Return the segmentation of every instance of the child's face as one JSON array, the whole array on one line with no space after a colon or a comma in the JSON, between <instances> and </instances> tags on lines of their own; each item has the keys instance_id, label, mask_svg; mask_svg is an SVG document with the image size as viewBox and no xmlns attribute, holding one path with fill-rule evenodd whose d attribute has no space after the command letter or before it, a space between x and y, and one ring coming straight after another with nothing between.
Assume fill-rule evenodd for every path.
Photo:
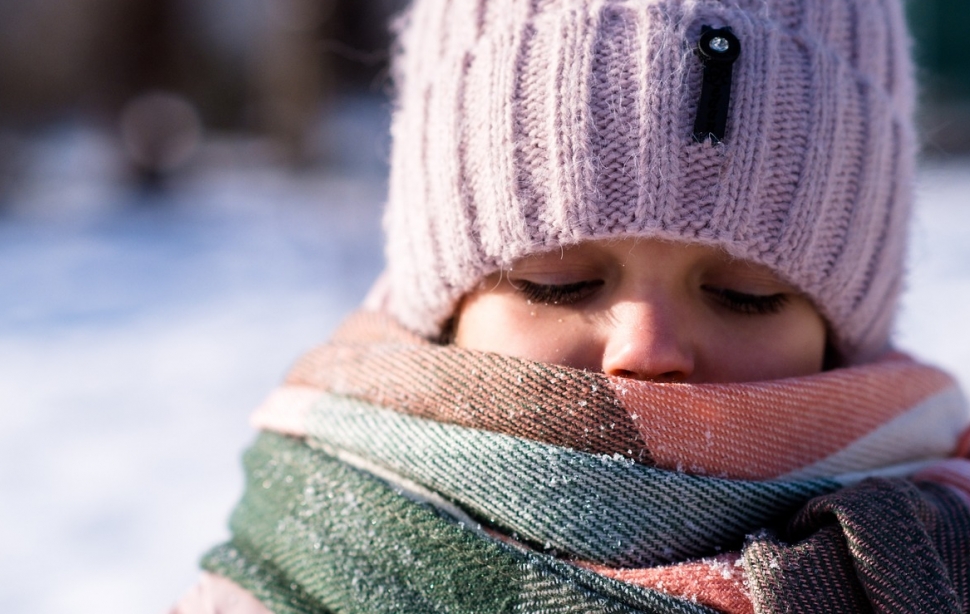
<instances>
[{"instance_id":1,"label":"child's face","mask_svg":"<svg viewBox=\"0 0 970 614\"><path fill-rule=\"evenodd\" d=\"M720 250L705 246L640 239L590 241L558 251L526 257L507 270L489 277L463 300L457 312L455 342L458 346L641 380L685 382L742 382L805 375L821 371L826 344L826 326L813 304L763 266L732 259Z\"/></svg>"}]
</instances>

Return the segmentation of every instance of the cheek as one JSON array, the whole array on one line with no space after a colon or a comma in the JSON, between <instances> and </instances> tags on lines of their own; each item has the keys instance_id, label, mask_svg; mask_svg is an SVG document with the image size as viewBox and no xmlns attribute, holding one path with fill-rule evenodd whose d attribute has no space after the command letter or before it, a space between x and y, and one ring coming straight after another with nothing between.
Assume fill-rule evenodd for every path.
<instances>
[{"instance_id":1,"label":"cheek","mask_svg":"<svg viewBox=\"0 0 970 614\"><path fill-rule=\"evenodd\" d=\"M788 312L776 318L761 322L753 321L750 327L746 326L744 335L724 337L719 346L711 351L721 357L718 379L725 381L759 381L809 375L821 372L823 367L827 335L825 324L812 306L806 304L796 305Z\"/></svg>"},{"instance_id":2,"label":"cheek","mask_svg":"<svg viewBox=\"0 0 970 614\"><path fill-rule=\"evenodd\" d=\"M455 345L469 349L492 352L529 360L563 365L578 368L600 368L594 364L595 344L591 342L588 326L583 320L546 306L528 304L514 296L482 292L469 295L459 308L455 336Z\"/></svg>"},{"instance_id":3,"label":"cheek","mask_svg":"<svg viewBox=\"0 0 970 614\"><path fill-rule=\"evenodd\" d=\"M532 346L536 337L533 311L516 305L505 295L482 292L468 295L459 308L457 315L457 324L455 334L455 344L460 347L481 351L496 352L524 358L531 358Z\"/></svg>"},{"instance_id":4,"label":"cheek","mask_svg":"<svg viewBox=\"0 0 970 614\"><path fill-rule=\"evenodd\" d=\"M805 375L820 372L823 367L828 334L826 325L821 317L817 312L806 300L797 304L790 321L784 327L785 354L793 370L797 370L799 375Z\"/></svg>"}]
</instances>

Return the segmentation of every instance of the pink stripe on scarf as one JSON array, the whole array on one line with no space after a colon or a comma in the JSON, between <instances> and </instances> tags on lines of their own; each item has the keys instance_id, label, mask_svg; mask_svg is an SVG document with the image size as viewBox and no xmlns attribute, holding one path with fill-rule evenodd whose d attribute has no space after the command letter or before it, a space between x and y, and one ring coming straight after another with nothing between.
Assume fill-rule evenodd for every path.
<instances>
[{"instance_id":1,"label":"pink stripe on scarf","mask_svg":"<svg viewBox=\"0 0 970 614\"><path fill-rule=\"evenodd\" d=\"M730 553L719 557L654 568L630 569L618 569L586 563L577 563L581 566L613 579L648 588L691 600L718 610L735 614L754 614L754 607L745 586L745 573L737 553Z\"/></svg>"},{"instance_id":2,"label":"pink stripe on scarf","mask_svg":"<svg viewBox=\"0 0 970 614\"><path fill-rule=\"evenodd\" d=\"M681 469L693 473L744 479L771 479L815 463L847 447L852 442L943 391L954 389L955 383L946 373L920 365L902 354L893 354L877 363L797 378L755 383L688 385L627 382L611 378L619 399L635 413L642 438L658 467Z\"/></svg>"}]
</instances>

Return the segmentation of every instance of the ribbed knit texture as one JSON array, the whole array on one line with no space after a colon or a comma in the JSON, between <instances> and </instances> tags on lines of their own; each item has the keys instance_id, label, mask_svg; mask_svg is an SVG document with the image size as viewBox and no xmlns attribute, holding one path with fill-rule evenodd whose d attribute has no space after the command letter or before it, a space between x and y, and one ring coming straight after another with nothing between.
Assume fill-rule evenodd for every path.
<instances>
[{"instance_id":1,"label":"ribbed knit texture","mask_svg":"<svg viewBox=\"0 0 970 614\"><path fill-rule=\"evenodd\" d=\"M416 333L433 336L452 313L459 298L485 276L528 254L596 238L638 236L694 241L723 248L732 255L769 266L812 299L833 328L836 344L850 363L868 360L886 348L900 285L913 168L912 86L907 37L900 3L889 0L416 0L402 28L398 107L394 116L391 184L386 219L390 311ZM732 28L743 48L735 65L727 129L723 142L697 141L691 136L704 69L693 49L704 25Z\"/></svg>"}]
</instances>

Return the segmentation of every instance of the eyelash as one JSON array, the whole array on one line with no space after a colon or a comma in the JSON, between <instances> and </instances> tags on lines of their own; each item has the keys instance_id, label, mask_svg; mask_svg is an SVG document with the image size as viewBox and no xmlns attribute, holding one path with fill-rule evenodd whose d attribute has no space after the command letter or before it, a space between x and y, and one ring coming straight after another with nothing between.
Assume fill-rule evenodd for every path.
<instances>
[{"instance_id":1,"label":"eyelash","mask_svg":"<svg viewBox=\"0 0 970 614\"><path fill-rule=\"evenodd\" d=\"M779 313L789 302L789 295L782 293L767 295L754 295L731 290L707 286L701 287L720 304L730 310L745 315L767 315Z\"/></svg>"},{"instance_id":2,"label":"eyelash","mask_svg":"<svg viewBox=\"0 0 970 614\"><path fill-rule=\"evenodd\" d=\"M528 301L549 305L569 305L577 303L588 297L605 282L601 280L583 281L569 284L553 285L540 284L524 280L512 280L513 285Z\"/></svg>"},{"instance_id":3,"label":"eyelash","mask_svg":"<svg viewBox=\"0 0 970 614\"><path fill-rule=\"evenodd\" d=\"M581 301L589 296L605 282L601 280L584 281L568 284L540 284L524 280L513 280L513 285L526 299L532 302L549 305L571 305ZM768 315L778 313L789 303L789 295L782 293L767 295L757 295L739 292L732 290L707 286L701 288L721 305L730 310L743 315Z\"/></svg>"}]
</instances>

